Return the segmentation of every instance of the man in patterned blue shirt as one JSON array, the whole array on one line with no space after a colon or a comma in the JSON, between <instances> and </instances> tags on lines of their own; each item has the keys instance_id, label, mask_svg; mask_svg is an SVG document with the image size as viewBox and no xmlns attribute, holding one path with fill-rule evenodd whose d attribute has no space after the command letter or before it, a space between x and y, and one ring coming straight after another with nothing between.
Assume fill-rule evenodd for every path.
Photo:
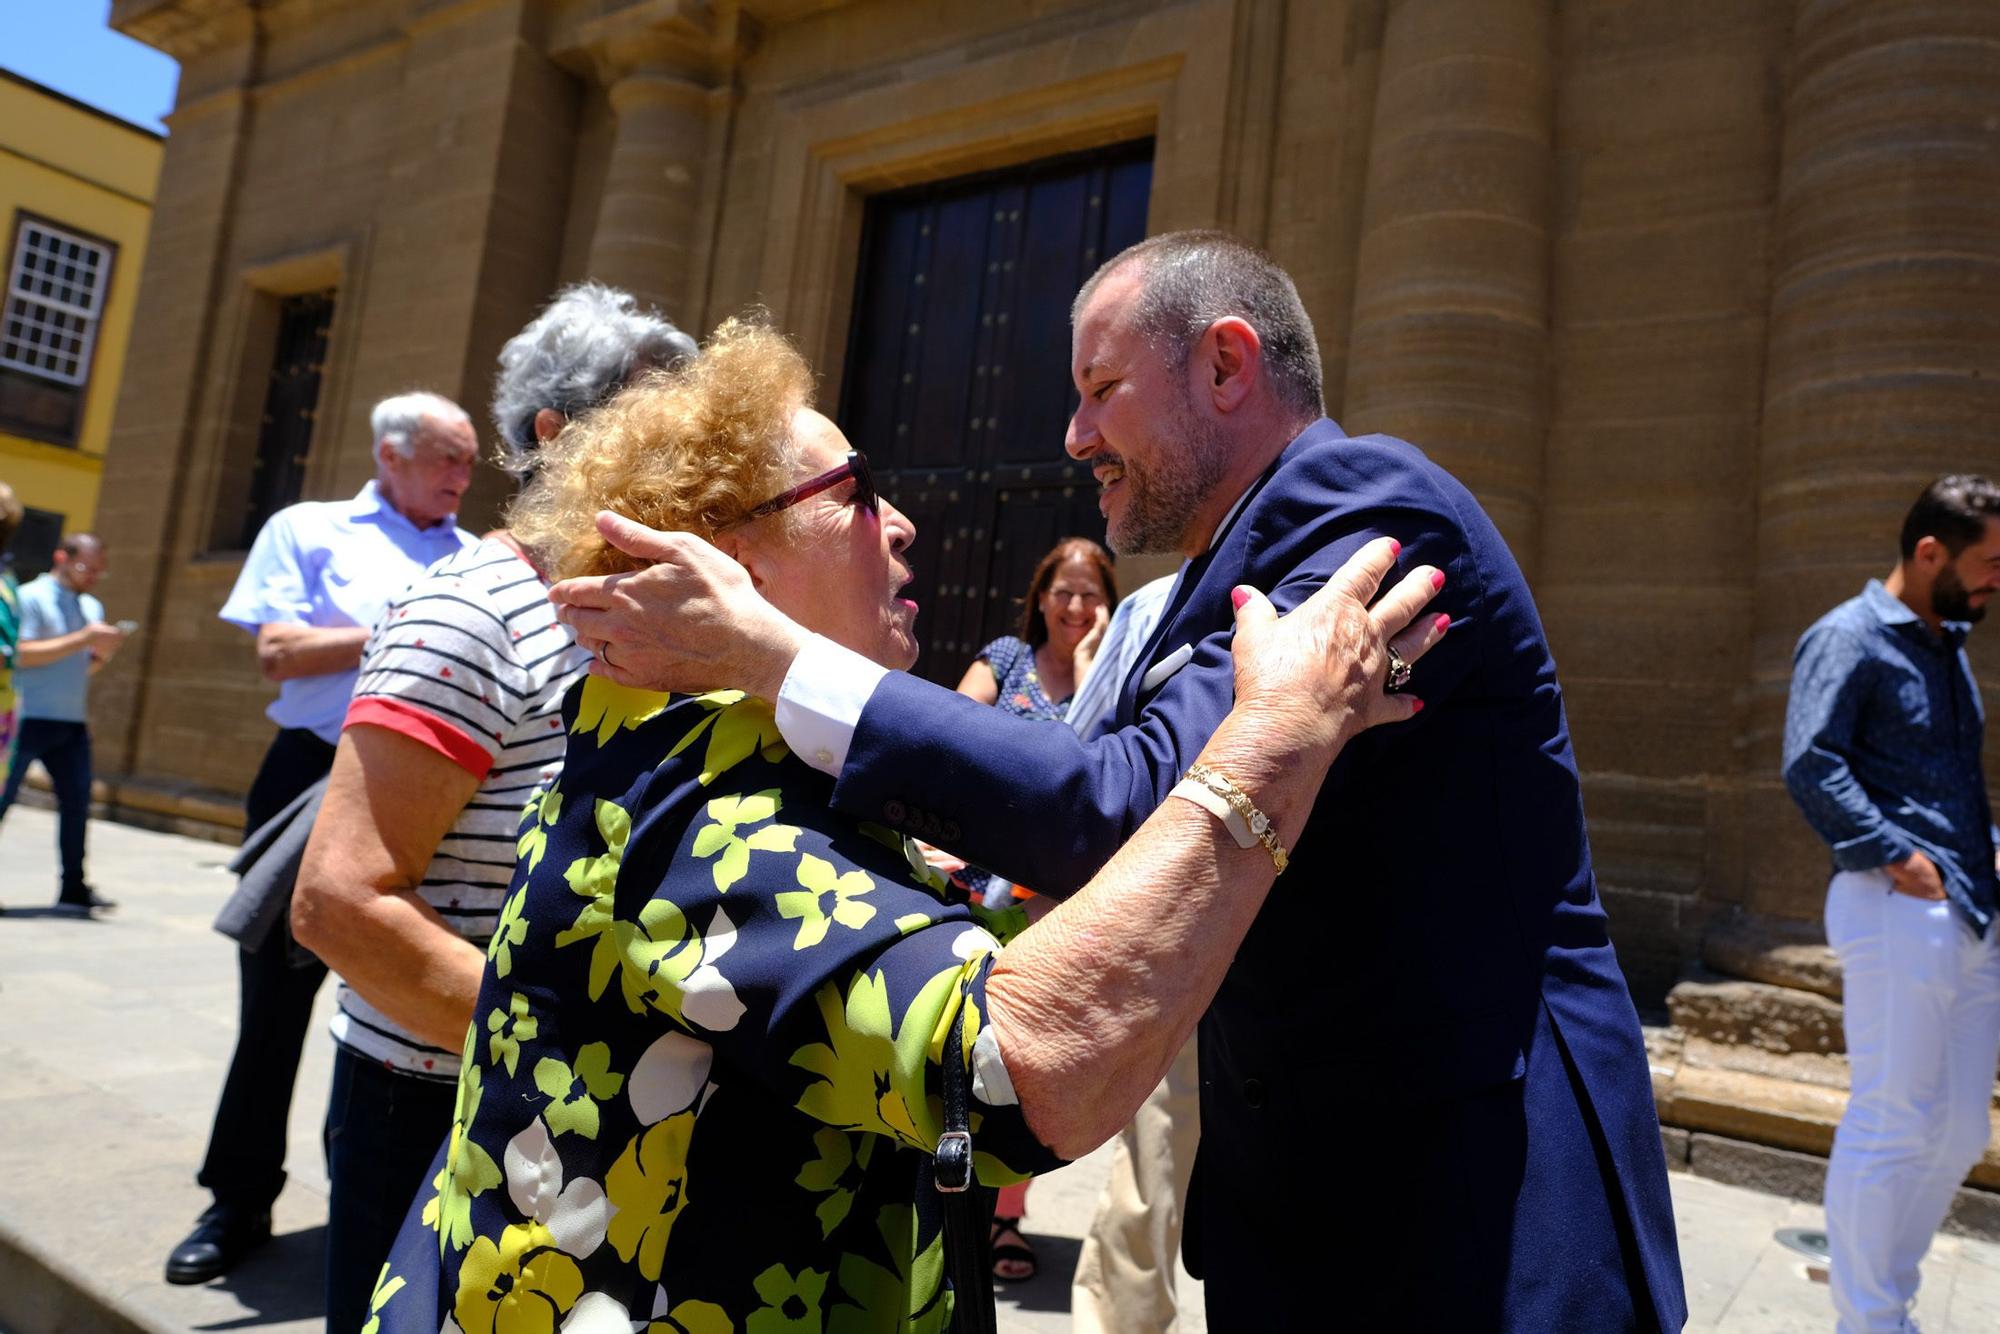
<instances>
[{"instance_id":1,"label":"man in patterned blue shirt","mask_svg":"<svg viewBox=\"0 0 2000 1334\"><path fill-rule=\"evenodd\" d=\"M1995 865L1996 839L1981 764L1983 711L1963 643L2000 584L2000 488L1981 476L1941 477L1923 493L1904 520L1899 564L1809 628L1796 651L1784 746L1786 784L1812 827L1831 847L1834 868L1825 911L1827 936L1842 962L1852 1092L1836 1138L1825 1189L1833 1296L1841 1334L1911 1330L1919 1263L1958 1186L1986 1147L2000 1026L2000 950L1992 926L2000 901Z\"/></svg>"}]
</instances>

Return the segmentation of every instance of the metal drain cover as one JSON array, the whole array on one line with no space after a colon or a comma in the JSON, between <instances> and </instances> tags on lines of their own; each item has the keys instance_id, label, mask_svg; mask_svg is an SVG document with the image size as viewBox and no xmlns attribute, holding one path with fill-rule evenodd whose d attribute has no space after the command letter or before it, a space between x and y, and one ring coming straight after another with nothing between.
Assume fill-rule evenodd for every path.
<instances>
[{"instance_id":1,"label":"metal drain cover","mask_svg":"<svg viewBox=\"0 0 2000 1334\"><path fill-rule=\"evenodd\" d=\"M1773 1237L1777 1242L1788 1249L1809 1258L1825 1262L1831 1259L1827 1235L1824 1229L1784 1228L1776 1231Z\"/></svg>"}]
</instances>

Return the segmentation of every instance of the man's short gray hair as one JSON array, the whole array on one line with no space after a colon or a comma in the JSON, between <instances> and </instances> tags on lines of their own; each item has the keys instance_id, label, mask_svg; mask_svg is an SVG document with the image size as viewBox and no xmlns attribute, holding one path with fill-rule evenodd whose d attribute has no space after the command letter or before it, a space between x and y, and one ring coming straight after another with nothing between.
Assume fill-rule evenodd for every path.
<instances>
[{"instance_id":1,"label":"man's short gray hair","mask_svg":"<svg viewBox=\"0 0 2000 1334\"><path fill-rule=\"evenodd\" d=\"M1128 248L1104 263L1081 288L1071 309L1073 326L1105 277L1129 264L1140 265L1140 295L1130 314L1130 326L1165 353L1170 370L1184 371L1195 344L1215 321L1235 315L1256 329L1275 393L1285 406L1312 419L1324 415L1323 371L1314 329L1290 276L1264 253L1225 233L1211 230L1189 230L1155 235Z\"/></svg>"},{"instance_id":2,"label":"man's short gray hair","mask_svg":"<svg viewBox=\"0 0 2000 1334\"><path fill-rule=\"evenodd\" d=\"M520 478L533 471L537 443L535 417L546 407L571 420L606 401L640 368L668 368L698 353L696 342L654 309L640 309L632 294L593 281L570 285L500 351L491 412L502 441L500 466Z\"/></svg>"},{"instance_id":3,"label":"man's short gray hair","mask_svg":"<svg viewBox=\"0 0 2000 1334\"><path fill-rule=\"evenodd\" d=\"M414 437L426 416L447 424L470 422L469 415L457 403L436 393L428 391L411 391L380 400L373 408L370 419L373 438L378 444L386 440L400 457L411 458L414 452Z\"/></svg>"}]
</instances>

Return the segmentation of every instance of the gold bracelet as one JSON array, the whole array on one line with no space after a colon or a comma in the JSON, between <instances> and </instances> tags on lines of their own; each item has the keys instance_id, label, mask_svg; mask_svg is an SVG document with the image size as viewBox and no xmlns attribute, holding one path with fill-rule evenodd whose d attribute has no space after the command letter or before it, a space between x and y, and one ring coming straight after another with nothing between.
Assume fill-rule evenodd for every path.
<instances>
[{"instance_id":1,"label":"gold bracelet","mask_svg":"<svg viewBox=\"0 0 2000 1334\"><path fill-rule=\"evenodd\" d=\"M1188 780L1198 783L1224 800L1239 815L1250 832L1271 856L1277 873L1282 874L1288 866L1289 854L1273 830L1269 819L1234 781L1217 771L1198 763L1189 767L1184 776Z\"/></svg>"}]
</instances>

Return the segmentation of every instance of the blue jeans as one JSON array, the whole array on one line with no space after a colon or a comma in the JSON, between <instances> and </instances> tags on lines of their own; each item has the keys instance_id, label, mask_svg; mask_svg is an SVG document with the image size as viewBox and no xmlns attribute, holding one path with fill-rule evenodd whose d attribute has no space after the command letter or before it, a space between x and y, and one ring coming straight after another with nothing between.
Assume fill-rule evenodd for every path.
<instances>
[{"instance_id":1,"label":"blue jeans","mask_svg":"<svg viewBox=\"0 0 2000 1334\"><path fill-rule=\"evenodd\" d=\"M13 805L30 762L40 760L50 777L58 809L58 843L61 865L59 902L87 904L90 897L84 874L85 833L91 798L92 762L89 732L85 723L23 718L20 722L13 763L4 790L0 790L0 818Z\"/></svg>"},{"instance_id":2,"label":"blue jeans","mask_svg":"<svg viewBox=\"0 0 2000 1334\"><path fill-rule=\"evenodd\" d=\"M337 1047L324 1134L329 1183L329 1214L326 1235L326 1305L328 1333L351 1334L365 1323L373 1287L415 1196L428 1186L424 1176L452 1125L457 1084L396 1073L343 1047Z\"/></svg>"}]
</instances>

